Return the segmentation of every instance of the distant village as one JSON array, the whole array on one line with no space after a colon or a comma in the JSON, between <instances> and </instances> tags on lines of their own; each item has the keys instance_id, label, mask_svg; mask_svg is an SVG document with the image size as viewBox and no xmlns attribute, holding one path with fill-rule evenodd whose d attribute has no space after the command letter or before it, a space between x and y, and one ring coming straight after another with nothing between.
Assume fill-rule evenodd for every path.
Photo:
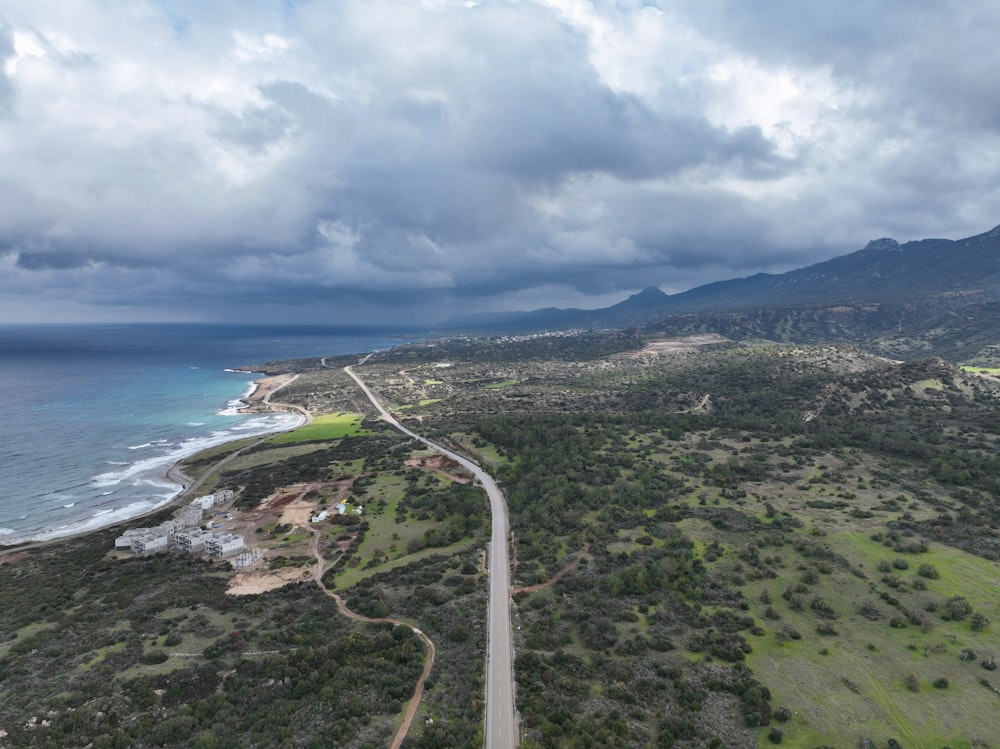
<instances>
[{"instance_id":1,"label":"distant village","mask_svg":"<svg viewBox=\"0 0 1000 749\"><path fill-rule=\"evenodd\" d=\"M247 566L261 556L259 550L247 546L243 536L230 532L214 532L203 527L203 519L218 506L233 500L234 491L227 489L198 497L189 504L178 510L173 518L154 527L144 527L127 530L115 540L115 551L129 551L138 556L146 556L171 549L194 554L205 554L211 557L230 559L235 567ZM224 515L228 518L228 513L216 512L216 515Z\"/></svg>"}]
</instances>

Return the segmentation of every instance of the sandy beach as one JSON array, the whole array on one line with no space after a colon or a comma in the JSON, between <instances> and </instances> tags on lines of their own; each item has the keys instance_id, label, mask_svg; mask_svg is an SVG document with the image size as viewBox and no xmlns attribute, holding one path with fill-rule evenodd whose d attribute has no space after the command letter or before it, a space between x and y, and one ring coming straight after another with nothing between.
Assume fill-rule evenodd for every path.
<instances>
[{"instance_id":1,"label":"sandy beach","mask_svg":"<svg viewBox=\"0 0 1000 749\"><path fill-rule=\"evenodd\" d=\"M13 554L58 543L65 540L85 536L100 530L131 522L179 505L189 500L207 478L243 451L239 450L222 458L197 481L183 472L182 463L192 455L186 455L171 466L164 474L167 479L180 487L176 495L164 504L127 518L119 519L105 526L67 533L45 540L13 544L8 546L0 545L0 557L8 557ZM293 404L271 402L271 397L281 388L295 380L299 376L292 373L261 378L253 382L254 389L241 399L246 405L238 410L239 413L253 414L277 412L296 413L302 420L286 429L261 435L252 445L258 444L278 433L299 427L312 421L312 415L307 410Z\"/></svg>"},{"instance_id":2,"label":"sandy beach","mask_svg":"<svg viewBox=\"0 0 1000 749\"><path fill-rule=\"evenodd\" d=\"M311 423L312 415L308 410L293 404L271 402L272 395L280 389L297 379L298 374L283 374L263 378L253 381L254 389L241 399L247 405L237 410L241 413L293 412L301 417L302 421L285 430L286 431ZM187 456L176 463L167 471L167 478L183 488L166 507L176 504L179 500L187 498L196 491L204 479L211 475L226 463L237 456L241 450L220 460L196 482L192 483L192 479L184 473L181 467ZM263 434L255 444L271 437L276 433Z\"/></svg>"},{"instance_id":3,"label":"sandy beach","mask_svg":"<svg viewBox=\"0 0 1000 749\"><path fill-rule=\"evenodd\" d=\"M282 410L270 405L270 398L273 393L296 379L298 375L288 374L284 374L260 378L253 381L253 389L241 399L246 405L239 409L239 413L256 413L277 410Z\"/></svg>"}]
</instances>

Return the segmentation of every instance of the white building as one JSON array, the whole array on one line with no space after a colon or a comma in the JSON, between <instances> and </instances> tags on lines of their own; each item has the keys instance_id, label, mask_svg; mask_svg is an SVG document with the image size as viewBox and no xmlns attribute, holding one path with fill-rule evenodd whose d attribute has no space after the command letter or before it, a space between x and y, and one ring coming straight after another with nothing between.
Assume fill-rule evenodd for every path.
<instances>
[{"instance_id":1,"label":"white building","mask_svg":"<svg viewBox=\"0 0 1000 749\"><path fill-rule=\"evenodd\" d=\"M117 551L130 550L137 554L144 555L167 549L168 544L173 540L176 528L174 521L167 521L157 526L150 528L146 527L127 530L115 540L115 547ZM152 539L162 539L156 542Z\"/></svg>"},{"instance_id":2,"label":"white building","mask_svg":"<svg viewBox=\"0 0 1000 749\"><path fill-rule=\"evenodd\" d=\"M167 536L168 540L172 540L176 532L184 527L176 518L165 521L157 526L149 529L150 532L159 535Z\"/></svg>"},{"instance_id":3,"label":"white building","mask_svg":"<svg viewBox=\"0 0 1000 749\"><path fill-rule=\"evenodd\" d=\"M115 546L116 550L132 550L135 539L142 536L149 531L145 528L137 528L127 530L120 536L116 539Z\"/></svg>"},{"instance_id":4,"label":"white building","mask_svg":"<svg viewBox=\"0 0 1000 749\"><path fill-rule=\"evenodd\" d=\"M166 551L168 544L168 536L154 533L147 533L147 534L135 537L132 544L132 552L141 556L147 556L162 551Z\"/></svg>"},{"instance_id":5,"label":"white building","mask_svg":"<svg viewBox=\"0 0 1000 749\"><path fill-rule=\"evenodd\" d=\"M324 520L328 517L328 511L324 509L316 515L311 518L311 522L314 523L322 522Z\"/></svg>"},{"instance_id":6,"label":"white building","mask_svg":"<svg viewBox=\"0 0 1000 749\"><path fill-rule=\"evenodd\" d=\"M192 504L200 507L203 511L210 510L215 504L215 495L209 494L196 498L192 503Z\"/></svg>"},{"instance_id":7,"label":"white building","mask_svg":"<svg viewBox=\"0 0 1000 749\"><path fill-rule=\"evenodd\" d=\"M213 535L206 531L198 529L190 529L178 532L175 536L174 541L177 550L193 553L205 551L208 541Z\"/></svg>"},{"instance_id":8,"label":"white building","mask_svg":"<svg viewBox=\"0 0 1000 749\"><path fill-rule=\"evenodd\" d=\"M179 521L182 527L185 528L196 526L200 523L203 516L203 509L198 505L191 504L180 509L175 516L175 520Z\"/></svg>"},{"instance_id":9,"label":"white building","mask_svg":"<svg viewBox=\"0 0 1000 749\"><path fill-rule=\"evenodd\" d=\"M234 498L234 491L230 489L219 490L212 494L204 495L195 499L191 504L199 504L203 510L208 510L215 506L223 504L230 501Z\"/></svg>"},{"instance_id":10,"label":"white building","mask_svg":"<svg viewBox=\"0 0 1000 749\"><path fill-rule=\"evenodd\" d=\"M226 557L237 553L244 547L245 542L243 537L234 533L224 532L225 533L211 534L210 538L206 539L205 547L211 556L218 557Z\"/></svg>"}]
</instances>

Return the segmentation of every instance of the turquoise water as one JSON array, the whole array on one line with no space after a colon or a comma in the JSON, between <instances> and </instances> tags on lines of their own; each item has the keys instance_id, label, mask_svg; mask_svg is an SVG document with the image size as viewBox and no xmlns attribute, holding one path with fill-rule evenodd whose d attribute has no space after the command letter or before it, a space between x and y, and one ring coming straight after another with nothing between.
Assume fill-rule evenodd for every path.
<instances>
[{"instance_id":1,"label":"turquoise water","mask_svg":"<svg viewBox=\"0 0 1000 749\"><path fill-rule=\"evenodd\" d=\"M398 344L391 331L343 328L170 325L6 326L0 326L0 390L5 396L0 432L0 545L50 538L104 526L167 503L180 488L166 479L166 470L181 457L232 439L284 429L298 422L289 414L242 415L235 412L241 396L248 392L255 375L227 370L271 360L365 352Z\"/></svg>"}]
</instances>

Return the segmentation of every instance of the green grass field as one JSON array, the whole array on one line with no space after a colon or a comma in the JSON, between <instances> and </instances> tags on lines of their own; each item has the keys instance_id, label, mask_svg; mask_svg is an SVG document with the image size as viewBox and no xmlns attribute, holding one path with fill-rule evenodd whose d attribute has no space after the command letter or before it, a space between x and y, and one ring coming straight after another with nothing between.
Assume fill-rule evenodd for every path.
<instances>
[{"instance_id":1,"label":"green grass field","mask_svg":"<svg viewBox=\"0 0 1000 749\"><path fill-rule=\"evenodd\" d=\"M781 727L784 733L783 745L808 749L820 745L855 745L858 735L869 736L881 747L892 737L906 747L972 747L971 740L1000 736L1000 698L980 683L982 678L1000 682L979 663L984 657L1000 655L1000 630L993 624L974 632L968 620L944 621L940 613L951 596L964 596L992 622L1000 621L1000 565L949 547L933 545L927 553L905 555L909 568L891 570L902 583L896 590L883 583L879 564L901 560L902 556L854 529L826 536L830 548L865 575L865 579L840 568L822 576L802 598L824 597L839 617L833 622L837 635L821 635L816 631L820 620L808 605L796 611L782 598L782 591L799 581L801 569L810 562L786 551L786 563L776 579L749 583L744 588L754 616L766 634L748 637L755 651L746 659L760 679L770 686L776 706L788 707L793 718ZM906 619L882 597L884 592L902 603L904 609L925 614L927 627L911 624L890 625L893 616ZM926 580L924 591L913 586L919 564L933 564L941 578ZM766 589L780 620L768 620L760 596ZM857 610L867 601L880 614L873 620L860 615ZM786 639L778 633L787 626L801 633L801 640ZM963 649L976 653L976 660L962 660ZM759 746L771 746L763 734Z\"/></svg>"},{"instance_id":2,"label":"green grass field","mask_svg":"<svg viewBox=\"0 0 1000 749\"><path fill-rule=\"evenodd\" d=\"M379 474L365 489L364 496L356 500L365 507L364 518L368 525L368 529L357 553L360 564L341 568L336 575L336 586L338 590L345 590L372 575L406 565L434 554L451 554L468 547L470 540L464 539L446 547L427 547L413 553L407 549L410 542L421 538L426 531L443 525L439 520L409 518L403 523L396 522L400 504L406 502L407 483L397 474ZM369 562L377 558L376 563L368 567ZM426 485L428 476L421 480Z\"/></svg>"},{"instance_id":3,"label":"green grass field","mask_svg":"<svg viewBox=\"0 0 1000 749\"><path fill-rule=\"evenodd\" d=\"M277 435L271 439L271 444L285 444L308 441L341 439L346 436L369 435L370 431L361 428L364 415L355 413L338 413L316 416L311 423L291 431Z\"/></svg>"},{"instance_id":4,"label":"green grass field","mask_svg":"<svg viewBox=\"0 0 1000 749\"><path fill-rule=\"evenodd\" d=\"M492 383L486 386L486 389L501 389L518 384L521 380L507 380L500 382Z\"/></svg>"}]
</instances>

